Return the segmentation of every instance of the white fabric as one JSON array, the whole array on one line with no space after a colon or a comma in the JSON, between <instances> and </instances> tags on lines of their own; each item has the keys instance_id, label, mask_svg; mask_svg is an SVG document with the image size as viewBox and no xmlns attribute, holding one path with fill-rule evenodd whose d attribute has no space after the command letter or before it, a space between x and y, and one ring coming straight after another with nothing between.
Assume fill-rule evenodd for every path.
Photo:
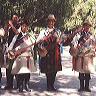
<instances>
[{"instance_id":1,"label":"white fabric","mask_svg":"<svg viewBox=\"0 0 96 96\"><path fill-rule=\"evenodd\" d=\"M15 42L16 42L17 38L19 34L18 34L14 36L11 43L10 44L8 48L8 50L12 50ZM24 37L27 33L28 32L23 33L21 30L21 32Z\"/></svg>"},{"instance_id":2,"label":"white fabric","mask_svg":"<svg viewBox=\"0 0 96 96\"><path fill-rule=\"evenodd\" d=\"M28 73L35 72L37 69L35 64L34 66L33 55L33 46L32 46L28 48L24 51L24 52L17 57L16 58L13 64L11 74L17 74ZM14 50L18 50L26 47L34 43L34 39L33 41L32 38L31 39L29 35L28 38L29 39L22 38L22 39L24 42L19 45L19 46L14 49ZM19 35L15 35L9 47L9 49L12 49L16 40L18 36ZM29 69L27 65L28 60L27 62L27 57L29 57ZM22 32L22 34L23 36L27 34L27 32L25 33Z\"/></svg>"},{"instance_id":3,"label":"white fabric","mask_svg":"<svg viewBox=\"0 0 96 96\"><path fill-rule=\"evenodd\" d=\"M40 33L36 41L37 42L42 39L44 39L44 37L48 35L48 34L54 30L54 26L53 28L48 28L48 27L44 29L40 32Z\"/></svg>"},{"instance_id":4,"label":"white fabric","mask_svg":"<svg viewBox=\"0 0 96 96\"><path fill-rule=\"evenodd\" d=\"M11 43L10 44L8 48L8 50L12 50L15 42L16 42L18 35L18 34L14 36Z\"/></svg>"},{"instance_id":5,"label":"white fabric","mask_svg":"<svg viewBox=\"0 0 96 96\"><path fill-rule=\"evenodd\" d=\"M0 36L4 36L5 32L3 28L1 28L0 31Z\"/></svg>"},{"instance_id":6,"label":"white fabric","mask_svg":"<svg viewBox=\"0 0 96 96\"><path fill-rule=\"evenodd\" d=\"M74 50L76 51L72 52L71 53L72 49L71 48L73 47L69 48L71 49L70 51L71 55L75 57L76 58L75 63L76 61L75 69L76 67L75 71L82 73L94 73L95 69L95 66L96 62L94 62L95 55L95 51L94 46L95 45L92 39L94 39L94 37L93 36L89 37L92 38L87 40L86 41L83 45L82 47L81 45L81 50L79 46L79 50L77 47L78 41L80 39L80 35L82 34L76 34L73 39L71 43L73 44L75 49Z\"/></svg>"}]
</instances>

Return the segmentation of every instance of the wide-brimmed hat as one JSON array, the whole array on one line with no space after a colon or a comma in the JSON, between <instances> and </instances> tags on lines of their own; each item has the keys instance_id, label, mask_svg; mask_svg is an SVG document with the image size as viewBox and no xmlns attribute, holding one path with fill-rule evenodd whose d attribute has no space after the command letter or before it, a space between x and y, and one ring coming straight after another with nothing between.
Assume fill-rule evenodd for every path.
<instances>
[{"instance_id":1,"label":"wide-brimmed hat","mask_svg":"<svg viewBox=\"0 0 96 96\"><path fill-rule=\"evenodd\" d=\"M49 19L56 21L55 16L52 14L50 14L46 20L50 20Z\"/></svg>"},{"instance_id":2,"label":"wide-brimmed hat","mask_svg":"<svg viewBox=\"0 0 96 96\"><path fill-rule=\"evenodd\" d=\"M92 28L92 25L90 21L89 20L85 20L87 21L84 21L83 26L86 24L89 24Z\"/></svg>"}]
</instances>

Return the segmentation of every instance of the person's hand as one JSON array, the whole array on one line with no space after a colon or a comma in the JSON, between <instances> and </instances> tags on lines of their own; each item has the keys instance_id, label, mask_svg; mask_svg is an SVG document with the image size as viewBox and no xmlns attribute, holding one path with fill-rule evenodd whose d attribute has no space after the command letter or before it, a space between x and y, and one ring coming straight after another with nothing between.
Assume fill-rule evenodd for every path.
<instances>
[{"instance_id":1,"label":"person's hand","mask_svg":"<svg viewBox=\"0 0 96 96\"><path fill-rule=\"evenodd\" d=\"M77 29L78 32L82 31L83 27L82 25L81 27Z\"/></svg>"},{"instance_id":2,"label":"person's hand","mask_svg":"<svg viewBox=\"0 0 96 96\"><path fill-rule=\"evenodd\" d=\"M14 51L13 53L10 49L8 52L12 57L15 56Z\"/></svg>"},{"instance_id":3,"label":"person's hand","mask_svg":"<svg viewBox=\"0 0 96 96\"><path fill-rule=\"evenodd\" d=\"M12 20L9 20L9 24L12 25L13 25Z\"/></svg>"}]
</instances>

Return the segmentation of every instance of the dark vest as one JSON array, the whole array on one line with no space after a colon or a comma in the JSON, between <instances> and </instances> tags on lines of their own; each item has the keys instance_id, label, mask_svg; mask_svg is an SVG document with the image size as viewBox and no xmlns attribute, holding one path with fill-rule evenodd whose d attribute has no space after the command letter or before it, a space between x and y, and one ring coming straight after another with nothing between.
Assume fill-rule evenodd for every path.
<instances>
[{"instance_id":1,"label":"dark vest","mask_svg":"<svg viewBox=\"0 0 96 96\"><path fill-rule=\"evenodd\" d=\"M8 47L12 41L13 37L16 35L12 29L11 27L9 30L9 32L8 43ZM18 24L14 27L17 29L19 29L20 25Z\"/></svg>"}]
</instances>

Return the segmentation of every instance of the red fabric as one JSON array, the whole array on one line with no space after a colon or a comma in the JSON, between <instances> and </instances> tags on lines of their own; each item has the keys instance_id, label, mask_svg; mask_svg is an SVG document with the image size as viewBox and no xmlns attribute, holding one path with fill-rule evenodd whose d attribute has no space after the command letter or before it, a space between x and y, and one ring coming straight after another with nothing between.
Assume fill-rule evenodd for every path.
<instances>
[{"instance_id":1,"label":"red fabric","mask_svg":"<svg viewBox=\"0 0 96 96\"><path fill-rule=\"evenodd\" d=\"M58 69L58 65L59 61L58 63L59 59L59 52L58 45L56 43L56 47L55 56L55 68Z\"/></svg>"},{"instance_id":2,"label":"red fabric","mask_svg":"<svg viewBox=\"0 0 96 96\"><path fill-rule=\"evenodd\" d=\"M27 58L27 67L29 70L29 60L30 56L25 57Z\"/></svg>"}]
</instances>

